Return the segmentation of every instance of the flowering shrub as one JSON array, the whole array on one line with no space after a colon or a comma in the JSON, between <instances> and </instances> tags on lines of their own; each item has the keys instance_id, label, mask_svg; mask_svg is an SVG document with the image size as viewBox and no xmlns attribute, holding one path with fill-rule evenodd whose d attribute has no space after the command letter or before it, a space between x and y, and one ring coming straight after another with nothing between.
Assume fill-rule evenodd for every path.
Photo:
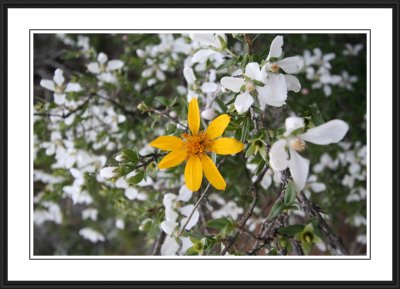
<instances>
[{"instance_id":1,"label":"flowering shrub","mask_svg":"<svg viewBox=\"0 0 400 289\"><path fill-rule=\"evenodd\" d=\"M202 33L198 34L117 34L111 35L35 34L34 69L34 211L34 255L338 255L366 254L367 239L366 192L367 174L366 117L366 67L365 36L352 34L336 35L287 35Z\"/></svg>"}]
</instances>

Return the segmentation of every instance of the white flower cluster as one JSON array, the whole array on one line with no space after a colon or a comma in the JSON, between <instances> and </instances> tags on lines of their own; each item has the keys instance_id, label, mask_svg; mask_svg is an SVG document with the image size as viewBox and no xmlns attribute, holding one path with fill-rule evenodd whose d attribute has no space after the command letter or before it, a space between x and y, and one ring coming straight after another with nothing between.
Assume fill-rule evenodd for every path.
<instances>
[{"instance_id":1,"label":"white flower cluster","mask_svg":"<svg viewBox=\"0 0 400 289\"><path fill-rule=\"evenodd\" d=\"M322 89L326 97L329 97L332 93L332 86L338 86L347 90L353 91L353 86L352 84L357 82L358 80L357 76L351 76L347 70L343 70L340 75L331 74L332 65L331 61L335 59L336 55L332 53L323 54L320 48L315 48L312 52L305 50L303 54L304 70L306 74L306 78L312 82L311 89ZM346 50L342 53L345 55L354 55L358 54L359 50L362 49L362 45L354 49L351 45L346 47ZM307 90L304 90L304 93L307 93Z\"/></svg>"},{"instance_id":2,"label":"white flower cluster","mask_svg":"<svg viewBox=\"0 0 400 289\"><path fill-rule=\"evenodd\" d=\"M183 37L174 38L173 34L159 34L160 43L157 45L147 45L144 50L138 49L136 53L138 57L144 59L147 67L142 71L141 76L147 80L147 86L152 86L159 82L163 82L167 79L165 73L177 71L175 63L179 62L181 55L186 55L190 53L192 47L187 43L186 43Z\"/></svg>"},{"instance_id":3,"label":"white flower cluster","mask_svg":"<svg viewBox=\"0 0 400 289\"><path fill-rule=\"evenodd\" d=\"M367 146L360 143L362 142L357 142L353 144L346 142L338 144L343 148L343 152L339 152L336 158L332 158L329 154L325 153L320 157L320 162L315 165L313 169L314 173L318 174L323 172L327 169L334 171L340 169L344 169L347 171L341 183L344 186L350 189L349 194L346 198L347 202L357 202L366 198L366 191L364 183L365 183L367 170L366 171L367 161Z\"/></svg>"},{"instance_id":4,"label":"white flower cluster","mask_svg":"<svg viewBox=\"0 0 400 289\"><path fill-rule=\"evenodd\" d=\"M179 191L179 195L168 193L164 195L163 203L165 210L165 219L161 224L161 228L167 235L166 239L161 249L161 255L169 255L184 254L188 248L192 247L194 243L190 242L190 238L181 236L176 237L177 228L182 229L188 220L188 219L193 210L195 211L184 229L189 230L195 226L199 219L199 211L194 209L194 205L191 204L181 207L181 203L186 203L192 198L192 192L184 184ZM177 221L180 219L180 227Z\"/></svg>"},{"instance_id":5,"label":"white flower cluster","mask_svg":"<svg viewBox=\"0 0 400 289\"><path fill-rule=\"evenodd\" d=\"M247 63L244 74L235 73L234 77L223 77L220 82L225 88L240 94L236 96L235 104L235 108L238 113L246 113L254 101L252 94L257 93L258 100L260 109L264 110L267 105L278 107L284 105L287 98L288 91L300 91L301 85L297 78L290 74L296 74L303 68L303 60L298 56L289 57L280 59L283 54L282 45L283 47L283 36L277 36L271 43L270 51L262 66L255 62ZM281 73L281 70L286 73Z\"/></svg>"}]
</instances>

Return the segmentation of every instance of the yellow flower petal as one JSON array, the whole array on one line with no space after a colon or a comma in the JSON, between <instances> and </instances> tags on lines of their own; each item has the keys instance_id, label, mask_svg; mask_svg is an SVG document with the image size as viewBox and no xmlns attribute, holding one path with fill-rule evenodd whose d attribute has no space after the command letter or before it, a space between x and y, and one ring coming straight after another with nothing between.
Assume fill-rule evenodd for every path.
<instances>
[{"instance_id":1,"label":"yellow flower petal","mask_svg":"<svg viewBox=\"0 0 400 289\"><path fill-rule=\"evenodd\" d=\"M150 145L156 148L167 151L171 151L181 149L183 146L183 142L180 138L173 136L160 136L151 142Z\"/></svg>"},{"instance_id":2,"label":"yellow flower petal","mask_svg":"<svg viewBox=\"0 0 400 289\"><path fill-rule=\"evenodd\" d=\"M200 126L200 115L199 108L197 100L197 98L192 98L192 99L189 104L188 113L188 124L192 134L197 134L199 130Z\"/></svg>"},{"instance_id":3,"label":"yellow flower petal","mask_svg":"<svg viewBox=\"0 0 400 289\"><path fill-rule=\"evenodd\" d=\"M226 184L218 169L214 163L211 158L206 155L205 154L202 158L202 166L204 173L204 174L207 179L213 186L214 187L219 190L225 190L226 186Z\"/></svg>"},{"instance_id":4,"label":"yellow flower petal","mask_svg":"<svg viewBox=\"0 0 400 289\"><path fill-rule=\"evenodd\" d=\"M218 137L221 136L228 125L230 121L230 116L226 114L222 114L224 115L221 115L212 121L211 123L208 127L205 132L209 138L209 139L213 139Z\"/></svg>"},{"instance_id":5,"label":"yellow flower petal","mask_svg":"<svg viewBox=\"0 0 400 289\"><path fill-rule=\"evenodd\" d=\"M201 160L196 156L191 156L188 161L186 165L184 173L185 181L186 186L192 191L198 191L201 185L203 173L202 170Z\"/></svg>"},{"instance_id":6,"label":"yellow flower petal","mask_svg":"<svg viewBox=\"0 0 400 289\"><path fill-rule=\"evenodd\" d=\"M160 169L163 169L173 167L178 165L185 160L186 156L186 151L183 149L178 149L180 150L175 150L169 153L162 159L158 165L159 170Z\"/></svg>"},{"instance_id":7,"label":"yellow flower petal","mask_svg":"<svg viewBox=\"0 0 400 289\"><path fill-rule=\"evenodd\" d=\"M218 154L225 155L235 154L243 150L244 146L244 144L233 138L221 138L214 141L213 142L211 149L214 152Z\"/></svg>"}]
</instances>

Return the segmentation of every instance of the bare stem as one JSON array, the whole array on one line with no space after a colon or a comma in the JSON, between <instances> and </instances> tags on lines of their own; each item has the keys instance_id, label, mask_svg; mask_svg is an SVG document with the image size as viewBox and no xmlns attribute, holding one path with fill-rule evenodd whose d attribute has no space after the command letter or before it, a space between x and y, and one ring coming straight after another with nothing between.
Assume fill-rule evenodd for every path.
<instances>
[{"instance_id":1,"label":"bare stem","mask_svg":"<svg viewBox=\"0 0 400 289\"><path fill-rule=\"evenodd\" d=\"M192 211L187 220L183 226L180 232L179 233L179 237L185 230L187 225L191 219L198 206L199 206L201 202L208 192L209 189L211 184L209 182L208 184L198 200L195 205ZM225 159L223 159L217 164L217 168L218 168L224 163Z\"/></svg>"},{"instance_id":2,"label":"bare stem","mask_svg":"<svg viewBox=\"0 0 400 289\"><path fill-rule=\"evenodd\" d=\"M191 219L194 213L201 202L206 195L210 187L210 183L208 183L208 184L198 200L195 205L192 211L187 220L184 224L180 232L179 233L179 237L185 230L187 225Z\"/></svg>"},{"instance_id":3,"label":"bare stem","mask_svg":"<svg viewBox=\"0 0 400 289\"><path fill-rule=\"evenodd\" d=\"M243 232L243 229L253 212L257 202L257 186L261 181L268 168L268 166L266 166L258 176L256 180L255 180L247 193L252 195L253 199L251 204L245 215L242 218L238 225L238 229L236 231L233 236L228 238L228 244L225 246L220 255L225 255L226 253L232 246L235 242L240 233Z\"/></svg>"},{"instance_id":4,"label":"bare stem","mask_svg":"<svg viewBox=\"0 0 400 289\"><path fill-rule=\"evenodd\" d=\"M161 248L164 242L166 237L166 233L161 229L158 237L154 248L153 255L160 255L161 251Z\"/></svg>"}]
</instances>

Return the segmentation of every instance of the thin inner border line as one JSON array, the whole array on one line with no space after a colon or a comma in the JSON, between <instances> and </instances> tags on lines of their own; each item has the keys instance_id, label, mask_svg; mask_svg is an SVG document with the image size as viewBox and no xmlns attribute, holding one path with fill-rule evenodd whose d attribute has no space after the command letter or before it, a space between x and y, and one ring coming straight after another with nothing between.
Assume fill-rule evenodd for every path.
<instances>
[{"instance_id":1,"label":"thin inner border line","mask_svg":"<svg viewBox=\"0 0 400 289\"><path fill-rule=\"evenodd\" d=\"M371 29L278 29L247 29L243 30L237 29L135 29L58 29L29 29L29 260L123 260L144 260L148 261L157 260L179 260L177 261L193 260L284 260L371 260L371 199L371 145L372 141L371 134L371 51ZM33 210L33 205L31 201L31 196L33 193L32 174L34 170L31 159L31 115L31 100L33 102L33 98L31 84L33 89L33 70L31 74L31 65L33 49L31 46L33 42L31 38L35 35L35 31L88 31L87 35L92 31L110 31L114 32L119 31L152 31L157 34L157 31L172 31L176 32L183 31L244 31L248 32L257 31L274 31L274 33L280 31L299 31L299 33L291 33L289 32L281 34L298 34L302 31L354 31L346 34L361 34L356 32L363 31L366 36L366 45L369 49L367 51L367 73L367 82L370 82L367 86L367 96L369 88L369 100L367 97L367 109L366 113L370 113L367 124L367 147L369 148L368 161L369 167L367 167L368 172L367 190L369 186L369 198L366 199L367 203L367 216L369 220L369 226L366 228L369 241L367 244L369 258L362 257L358 258L350 258L331 256L329 258L322 256L319 258L315 257L307 258L301 257L297 258L289 257L259 257L255 256L251 258L231 257L217 257L200 256L196 258L181 256L174 258L167 257L163 258L156 257L152 258L135 256L137 258L130 258L133 256L122 256L119 258L113 258L114 256L107 258L103 255L100 257L90 255L83 257L70 258L62 255L64 258L58 256L54 258L46 257L37 257L32 254L33 238L32 226L33 227L31 215ZM316 32L308 34L318 34L321 32ZM95 34L108 34L106 33L92 33ZM46 34L45 33L36 33L38 34Z\"/></svg>"}]
</instances>

